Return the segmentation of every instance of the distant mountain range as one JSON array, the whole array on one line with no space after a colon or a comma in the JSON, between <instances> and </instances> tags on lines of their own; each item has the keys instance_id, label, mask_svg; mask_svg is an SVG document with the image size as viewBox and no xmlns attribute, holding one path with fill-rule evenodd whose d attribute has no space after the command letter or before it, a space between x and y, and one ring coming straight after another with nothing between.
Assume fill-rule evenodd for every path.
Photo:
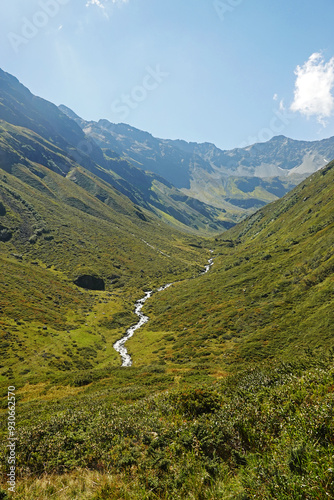
<instances>
[{"instance_id":1,"label":"distant mountain range","mask_svg":"<svg viewBox=\"0 0 334 500\"><path fill-rule=\"evenodd\" d=\"M13 171L13 167L19 163L27 166L29 162L35 162L79 184L83 178L74 171L80 166L86 169L127 197L133 203L143 209L147 210L165 222L176 227L194 232L198 231L207 233L221 231L232 226L231 221L225 219L225 211L219 208L204 203L180 191L165 179L153 172L145 172L135 164L131 163L109 148L104 150L90 137L85 134L75 121L67 116L53 104L34 95L13 76L0 70L0 124L2 129L0 133L0 167L9 172Z\"/></svg>"},{"instance_id":2,"label":"distant mountain range","mask_svg":"<svg viewBox=\"0 0 334 500\"><path fill-rule=\"evenodd\" d=\"M125 125L85 122L71 112L32 95L17 79L0 70L0 407L3 413L15 414L11 391L17 391L19 426L15 435L17 498L61 498L92 498L149 498L206 499L213 498L258 499L333 498L334 428L333 424L334 284L334 161L321 165L334 156L332 139L315 143L301 143L281 137L243 149L224 152L209 144L198 145L158 139ZM134 364L124 368L114 346L138 320L138 303L147 320L125 344ZM0 468L8 471L8 425L0 430ZM311 171L319 169L281 198L269 204ZM10 473L0 484L0 498L6 498ZM202 273L208 261L212 265L207 273Z\"/></svg>"},{"instance_id":3,"label":"distant mountain range","mask_svg":"<svg viewBox=\"0 0 334 500\"><path fill-rule=\"evenodd\" d=\"M87 138L92 139L103 149L110 149L140 168L153 172L166 179L184 193L203 202L226 210L226 219L237 222L241 217L282 196L313 172L317 171L334 158L334 137L319 141L310 142L293 140L281 135L273 138L267 142L251 145L247 147L224 151L209 143L198 144L194 142L188 143L181 140L170 140L154 138L152 135L125 124L112 124L108 120L92 121L85 121L64 105L58 107L82 128Z\"/></svg>"},{"instance_id":4,"label":"distant mountain range","mask_svg":"<svg viewBox=\"0 0 334 500\"><path fill-rule=\"evenodd\" d=\"M224 152L211 143L196 144L178 140L158 139L147 133L125 124L113 124L107 120L85 121L64 105L58 107L47 101L35 96L14 77L0 70L0 121L6 129L6 124L20 128L1 134L0 156L1 168L9 169L18 162L34 161L75 182L80 183L81 176L74 173L74 169L79 165L116 189L136 205L152 213L161 220L180 229L205 234L224 231L266 204L283 196L310 174L318 170L334 157L334 138L314 142L296 141L280 135L266 142Z\"/></svg>"}]
</instances>

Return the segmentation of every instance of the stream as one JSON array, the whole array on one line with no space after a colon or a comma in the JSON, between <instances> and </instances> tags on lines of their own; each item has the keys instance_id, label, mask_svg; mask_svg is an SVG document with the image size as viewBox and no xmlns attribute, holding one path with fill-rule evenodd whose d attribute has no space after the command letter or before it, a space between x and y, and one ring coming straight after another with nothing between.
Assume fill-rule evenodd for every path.
<instances>
[{"instance_id":1,"label":"stream","mask_svg":"<svg viewBox=\"0 0 334 500\"><path fill-rule=\"evenodd\" d=\"M125 336L116 342L113 346L116 351L120 354L122 361L122 367L130 367L132 364L132 360L124 344L134 335L135 331L142 327L150 318L142 313L142 309L145 303L153 294L153 290L151 290L146 292L144 297L138 300L135 304L135 308L134 313L139 317L139 321L134 325L127 329ZM204 270L199 274L202 275L206 274L209 271L213 264L213 260L214 259L210 258ZM174 283L169 283L157 289L157 292L161 292L168 288L172 285L178 282L172 282ZM210 250L211 254L213 252Z\"/></svg>"}]
</instances>

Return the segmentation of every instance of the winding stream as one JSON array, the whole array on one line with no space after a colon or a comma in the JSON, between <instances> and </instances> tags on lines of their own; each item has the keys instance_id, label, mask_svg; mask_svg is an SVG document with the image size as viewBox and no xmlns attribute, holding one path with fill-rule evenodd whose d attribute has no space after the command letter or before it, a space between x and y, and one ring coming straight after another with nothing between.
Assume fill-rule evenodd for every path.
<instances>
[{"instance_id":1,"label":"winding stream","mask_svg":"<svg viewBox=\"0 0 334 500\"><path fill-rule=\"evenodd\" d=\"M139 317L139 321L134 325L127 329L125 336L116 342L113 346L116 351L120 354L122 361L122 367L130 367L132 364L131 356L129 355L127 350L124 344L134 335L135 331L142 327L150 318L142 313L142 309L145 303L153 294L153 290L151 290L146 292L144 297L138 300L135 304L135 314ZM214 259L210 258L204 270L199 274L201 275L205 274L209 271L213 264L213 260ZM168 288L172 285L178 282L172 282L174 283L169 283L157 289L157 292L160 292Z\"/></svg>"},{"instance_id":2,"label":"winding stream","mask_svg":"<svg viewBox=\"0 0 334 500\"><path fill-rule=\"evenodd\" d=\"M205 270L200 273L201 275L205 274L209 271L213 264L213 260L211 257L208 261L208 263L205 267Z\"/></svg>"}]
</instances>

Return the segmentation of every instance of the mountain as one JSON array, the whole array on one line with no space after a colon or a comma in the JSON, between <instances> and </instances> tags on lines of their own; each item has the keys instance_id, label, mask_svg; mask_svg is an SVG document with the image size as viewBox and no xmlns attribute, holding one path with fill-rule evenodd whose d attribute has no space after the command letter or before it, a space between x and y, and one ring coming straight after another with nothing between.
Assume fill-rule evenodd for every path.
<instances>
[{"instance_id":1,"label":"mountain","mask_svg":"<svg viewBox=\"0 0 334 500\"><path fill-rule=\"evenodd\" d=\"M0 413L8 418L8 381L14 387L20 423L15 433L16 467L16 493L23 498L48 498L52 495L96 500L157 498L208 500L214 498L249 499L331 498L333 494L334 427L333 422L333 273L334 269L333 236L334 161L278 201L270 204L211 242L214 262L210 272L192 277L188 271L181 280L150 299L143 309L151 321L128 342L135 366L118 368L111 350L112 340L134 320L120 309L124 289L77 294L60 274L29 263L7 258L8 273L4 285L22 291L12 321L2 319L1 350L3 357L0 375L3 386ZM4 426L1 432L0 462L3 472L8 470L8 429ZM135 261L140 258L151 276L156 263L153 251L148 262L139 245L130 256ZM93 227L81 225L75 243L88 242ZM130 259L125 244L114 257L128 263ZM49 301L51 311L57 309L58 317L53 318L43 305L44 299ZM8 486L6 476L0 484L0 493L5 499ZM9 217L12 209L0 205L0 217ZM24 312L34 300L33 316L29 319ZM44 327L38 315L49 313L49 322ZM102 232L97 231L95 242L103 246ZM165 278L169 268L162 265L160 280ZM106 266L111 256L107 252L101 256ZM99 228L100 216L91 220ZM180 252L186 242L177 241ZM200 249L188 244L187 251ZM18 276L17 265L24 266ZM10 298L8 291L0 297ZM132 301L137 297L134 287Z\"/></svg>"},{"instance_id":2,"label":"mountain","mask_svg":"<svg viewBox=\"0 0 334 500\"><path fill-rule=\"evenodd\" d=\"M78 310L88 313L96 298L84 295L77 287L117 294L121 290L116 309L122 319L115 330L116 337L125 324L131 322L132 296L138 297L143 290L198 275L209 255L208 247L216 252L215 264L210 273L197 280L186 281L166 291L162 298L153 297L149 307L150 324L142 332L149 339L154 336L155 342L147 344L141 334L128 342L139 355L133 363L146 363L148 359L162 361L176 371L181 363L193 368L204 365L228 368L227 356L236 363L268 356L290 352L305 324L310 325L310 333L302 334L316 345L327 342L328 323L323 324L322 315L327 315L331 296L326 280L332 271L330 247L333 173L332 164L309 177L281 199L267 205L222 236L217 234L219 212L185 195L157 174L146 172L123 159L109 147L101 149L92 136L87 137L79 124L80 118L67 110L67 115L51 103L35 97L13 77L1 72L0 139L0 245L3 274L1 297L7 297L0 305L4 315L3 332L7 331L17 321L31 321L35 316L37 329L54 325L70 328L71 322L66 316L66 304L71 304L74 331L81 332ZM214 241L190 233L198 228L206 229L215 224L216 236ZM320 283L326 294L322 305L318 301L318 274L326 276ZM106 346L112 363L118 363L118 355L112 351L111 339ZM282 137L261 146L261 151L276 144L277 156ZM77 365L64 355L59 363L79 369L81 361ZM203 344L197 351L185 346L200 342L203 330ZM205 347L212 337L215 346L209 356ZM54 294L47 294L47 284L50 280L54 285ZM288 329L290 338L284 341L284 334ZM178 332L182 332L183 341L178 342ZM43 292L34 293L39 284ZM138 142L144 133L138 131ZM166 350L166 337L171 339ZM76 149L75 140L82 144ZM102 361L97 357L95 367Z\"/></svg>"},{"instance_id":3,"label":"mountain","mask_svg":"<svg viewBox=\"0 0 334 500\"><path fill-rule=\"evenodd\" d=\"M137 166L155 173L165 178L184 193L206 203L226 210L225 220L238 221L243 217L270 202L281 197L307 176L321 168L334 158L334 138L311 142L294 140L281 136L274 137L270 141L224 152L211 143L196 144L180 140L158 139L147 133L125 124L113 124L106 120L95 121L84 121L63 104L60 109L80 125L87 137L92 139L102 148L110 148Z\"/></svg>"},{"instance_id":4,"label":"mountain","mask_svg":"<svg viewBox=\"0 0 334 500\"><path fill-rule=\"evenodd\" d=\"M24 163L29 160L41 164L63 176L67 176L76 182L80 182L81 177L70 172L79 165L107 183L129 198L135 204L152 212L164 222L194 232L216 232L232 226L231 221L225 220L225 212L219 208L208 205L181 192L160 176L144 172L123 159L116 153L110 149L103 151L91 138L87 137L75 121L68 117L53 104L32 94L14 77L0 70L0 118L2 126L0 157L2 168L10 169L15 162Z\"/></svg>"},{"instance_id":5,"label":"mountain","mask_svg":"<svg viewBox=\"0 0 334 500\"><path fill-rule=\"evenodd\" d=\"M208 500L214 498L250 499L333 498L334 435L333 414L334 343L333 288L334 161L320 169L278 200L268 204L225 232L202 235L195 225L202 224L202 230L215 223L213 208L190 198L156 173L149 173L123 159L106 140L102 148L78 124L79 117L67 116L52 104L34 97L11 76L0 72L0 320L0 414L5 424L0 428L0 498L8 498L8 484L14 483L17 498L107 499L185 499ZM138 321L138 307L147 318L126 345L134 364L122 368L120 357L112 346ZM181 224L178 213L190 219ZM203 208L209 213L201 218Z\"/></svg>"},{"instance_id":6,"label":"mountain","mask_svg":"<svg viewBox=\"0 0 334 500\"><path fill-rule=\"evenodd\" d=\"M210 273L191 283L184 283L166 291L164 297L153 297L146 311L152 319L140 336L130 340L134 350L140 346L141 359L151 355L150 347L144 340L154 334L161 341L154 347L157 358L166 362L171 369L178 369L181 376L189 369L205 371L212 376L233 370L238 366L270 359L292 360L308 348L326 350L333 347L334 331L334 305L333 284L334 262L333 240L334 218L334 161L327 166L313 174L281 199L266 206L216 239L214 264ZM169 342L167 346L165 341L167 334Z\"/></svg>"},{"instance_id":7,"label":"mountain","mask_svg":"<svg viewBox=\"0 0 334 500\"><path fill-rule=\"evenodd\" d=\"M0 262L1 270L0 295L0 341L4 362L1 366L0 380L5 380L9 370L20 385L39 379L43 381L58 376L65 381L70 373L95 367L119 366L119 357L112 345L136 317L133 313L133 297L140 298L144 291L200 272L208 259L207 241L191 234L192 224L206 225L210 214L201 215L204 205L185 196L164 180L152 174L146 174L109 152L109 157L92 141L86 138L79 126L50 103L35 97L13 77L2 72L0 76ZM162 190L160 198L154 193L153 188ZM71 355L62 348L71 345ZM175 227L177 223L186 230L182 232ZM184 223L177 221L178 211ZM160 218L154 213L160 207ZM162 222L169 216L170 224Z\"/></svg>"}]
</instances>

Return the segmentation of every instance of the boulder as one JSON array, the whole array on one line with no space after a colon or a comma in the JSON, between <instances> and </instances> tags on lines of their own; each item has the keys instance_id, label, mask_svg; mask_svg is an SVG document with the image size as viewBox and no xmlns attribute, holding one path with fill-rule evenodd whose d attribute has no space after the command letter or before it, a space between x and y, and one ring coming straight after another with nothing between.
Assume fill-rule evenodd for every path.
<instances>
[{"instance_id":1,"label":"boulder","mask_svg":"<svg viewBox=\"0 0 334 500\"><path fill-rule=\"evenodd\" d=\"M79 287L91 290L105 290L105 283L103 279L98 277L94 275L90 275L86 274L84 275L80 275L73 283Z\"/></svg>"},{"instance_id":2,"label":"boulder","mask_svg":"<svg viewBox=\"0 0 334 500\"><path fill-rule=\"evenodd\" d=\"M12 237L12 232L8 229L2 226L0 226L0 241L4 242L8 242Z\"/></svg>"}]
</instances>

